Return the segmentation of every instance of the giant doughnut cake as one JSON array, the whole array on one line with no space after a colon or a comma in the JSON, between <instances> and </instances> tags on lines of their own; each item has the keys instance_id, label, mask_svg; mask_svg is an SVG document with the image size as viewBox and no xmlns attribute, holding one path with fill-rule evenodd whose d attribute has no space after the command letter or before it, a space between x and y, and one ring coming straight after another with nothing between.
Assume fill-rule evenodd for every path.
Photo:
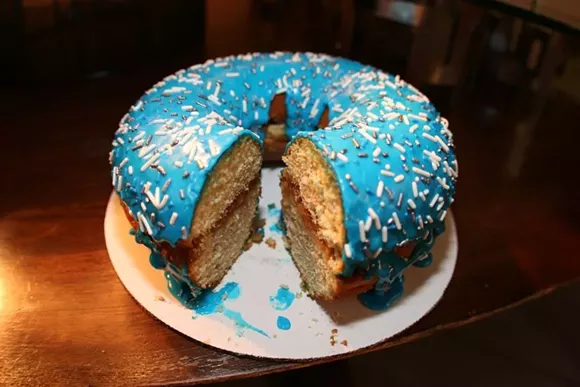
<instances>
[{"instance_id":1,"label":"giant doughnut cake","mask_svg":"<svg viewBox=\"0 0 580 387\"><path fill-rule=\"evenodd\" d=\"M458 169L448 123L421 92L399 78L353 61L311 53L244 54L217 59L176 72L151 87L120 121L110 156L113 184L132 227L137 242L150 248L152 265L164 269L169 288L186 306L206 290L216 286L239 256L252 229L260 194L260 173L263 159L282 158L286 165L281 174L282 206L289 251L312 298L331 300L357 293L364 304L374 309L385 309L401 293L404 270L411 265L426 266L432 259L430 250L435 240L444 230L444 219L453 200Z\"/></svg>"}]
</instances>

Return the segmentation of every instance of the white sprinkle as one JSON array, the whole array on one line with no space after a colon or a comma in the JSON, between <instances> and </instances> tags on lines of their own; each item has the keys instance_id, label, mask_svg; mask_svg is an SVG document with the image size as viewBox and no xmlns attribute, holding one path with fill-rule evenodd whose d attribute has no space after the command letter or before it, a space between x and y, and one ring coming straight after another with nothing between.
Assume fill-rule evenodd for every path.
<instances>
[{"instance_id":1,"label":"white sprinkle","mask_svg":"<svg viewBox=\"0 0 580 387\"><path fill-rule=\"evenodd\" d=\"M421 216L420 214L417 219L418 219L419 225L419 229L423 229L424 228L424 224Z\"/></svg>"},{"instance_id":2,"label":"white sprinkle","mask_svg":"<svg viewBox=\"0 0 580 387\"><path fill-rule=\"evenodd\" d=\"M169 223L169 224L173 226L178 217L178 213L177 212L173 212L170 218Z\"/></svg>"},{"instance_id":3,"label":"white sprinkle","mask_svg":"<svg viewBox=\"0 0 580 387\"><path fill-rule=\"evenodd\" d=\"M209 91L210 90L212 86L212 82L210 81L208 81L206 85L206 89Z\"/></svg>"},{"instance_id":4,"label":"white sprinkle","mask_svg":"<svg viewBox=\"0 0 580 387\"><path fill-rule=\"evenodd\" d=\"M427 133L422 133L422 136L434 142L438 142L437 138L436 138L433 136Z\"/></svg>"},{"instance_id":5,"label":"white sprinkle","mask_svg":"<svg viewBox=\"0 0 580 387\"><path fill-rule=\"evenodd\" d=\"M409 132L411 133L415 133L413 132L418 128L418 124L416 124L412 125L409 129Z\"/></svg>"},{"instance_id":6,"label":"white sprinkle","mask_svg":"<svg viewBox=\"0 0 580 387\"><path fill-rule=\"evenodd\" d=\"M347 258L351 258L352 256L352 251L350 246L348 243L344 245L344 252Z\"/></svg>"},{"instance_id":7,"label":"white sprinkle","mask_svg":"<svg viewBox=\"0 0 580 387\"><path fill-rule=\"evenodd\" d=\"M372 223L373 220L371 216L370 216L368 217L367 218L364 227L365 232L368 232L370 230Z\"/></svg>"},{"instance_id":8,"label":"white sprinkle","mask_svg":"<svg viewBox=\"0 0 580 387\"><path fill-rule=\"evenodd\" d=\"M413 172L414 172L418 174L427 177L431 177L431 175L426 171L417 167L412 167Z\"/></svg>"},{"instance_id":9,"label":"white sprinkle","mask_svg":"<svg viewBox=\"0 0 580 387\"><path fill-rule=\"evenodd\" d=\"M140 205L143 211L147 211L147 208L144 202L141 202Z\"/></svg>"},{"instance_id":10,"label":"white sprinkle","mask_svg":"<svg viewBox=\"0 0 580 387\"><path fill-rule=\"evenodd\" d=\"M208 143L209 145L210 150L210 154L213 156L217 155L220 151L220 150L219 146L215 143L213 139L209 139Z\"/></svg>"},{"instance_id":11,"label":"white sprinkle","mask_svg":"<svg viewBox=\"0 0 580 387\"><path fill-rule=\"evenodd\" d=\"M445 219L447 212L447 210L444 210L442 214L439 219L441 221L443 221Z\"/></svg>"},{"instance_id":12,"label":"white sprinkle","mask_svg":"<svg viewBox=\"0 0 580 387\"><path fill-rule=\"evenodd\" d=\"M139 212L139 217L141 220L146 229L146 230L149 235L153 235L153 232L151 227L149 223L143 214Z\"/></svg>"},{"instance_id":13,"label":"white sprinkle","mask_svg":"<svg viewBox=\"0 0 580 387\"><path fill-rule=\"evenodd\" d=\"M430 208L432 208L436 203L439 197L439 194L436 194L431 201L429 205Z\"/></svg>"},{"instance_id":14,"label":"white sprinkle","mask_svg":"<svg viewBox=\"0 0 580 387\"><path fill-rule=\"evenodd\" d=\"M392 216L394 221L397 229L400 230L401 230L402 227L398 216L394 211L392 214Z\"/></svg>"},{"instance_id":15,"label":"white sprinkle","mask_svg":"<svg viewBox=\"0 0 580 387\"><path fill-rule=\"evenodd\" d=\"M420 191L419 196L423 201L426 201L427 200L425 195L422 191L421 193Z\"/></svg>"},{"instance_id":16,"label":"white sprinkle","mask_svg":"<svg viewBox=\"0 0 580 387\"><path fill-rule=\"evenodd\" d=\"M133 166L129 166L128 169L129 176L130 175L134 174L133 173Z\"/></svg>"},{"instance_id":17,"label":"white sprinkle","mask_svg":"<svg viewBox=\"0 0 580 387\"><path fill-rule=\"evenodd\" d=\"M259 113L256 109L254 112L254 119L257 121L259 118Z\"/></svg>"},{"instance_id":18,"label":"white sprinkle","mask_svg":"<svg viewBox=\"0 0 580 387\"><path fill-rule=\"evenodd\" d=\"M140 149L139 154L138 152L138 157L142 158L155 149L155 145L153 144L150 145Z\"/></svg>"},{"instance_id":19,"label":"white sprinkle","mask_svg":"<svg viewBox=\"0 0 580 387\"><path fill-rule=\"evenodd\" d=\"M429 215L426 216L428 222L433 223L433 220L431 216Z\"/></svg>"},{"instance_id":20,"label":"white sprinkle","mask_svg":"<svg viewBox=\"0 0 580 387\"><path fill-rule=\"evenodd\" d=\"M135 111L139 110L143 105L142 101L140 99L136 105L132 107L132 110Z\"/></svg>"},{"instance_id":21,"label":"white sprinkle","mask_svg":"<svg viewBox=\"0 0 580 387\"><path fill-rule=\"evenodd\" d=\"M394 112L390 112L385 115L384 118L389 121L390 120L392 120L398 117L399 115L398 113Z\"/></svg>"},{"instance_id":22,"label":"white sprinkle","mask_svg":"<svg viewBox=\"0 0 580 387\"><path fill-rule=\"evenodd\" d=\"M436 139L440 144L443 150L443 151L447 152L449 151L449 147L448 146L439 136L435 136Z\"/></svg>"},{"instance_id":23,"label":"white sprinkle","mask_svg":"<svg viewBox=\"0 0 580 387\"><path fill-rule=\"evenodd\" d=\"M394 179L395 182L398 183L404 180L404 175L400 174L401 175L397 175Z\"/></svg>"},{"instance_id":24,"label":"white sprinkle","mask_svg":"<svg viewBox=\"0 0 580 387\"><path fill-rule=\"evenodd\" d=\"M169 197L166 193L163 198L159 204L159 205L158 209L162 209L166 204L169 199Z\"/></svg>"},{"instance_id":25,"label":"white sprinkle","mask_svg":"<svg viewBox=\"0 0 580 387\"><path fill-rule=\"evenodd\" d=\"M122 168L129 160L126 156L119 165L119 168Z\"/></svg>"},{"instance_id":26,"label":"white sprinkle","mask_svg":"<svg viewBox=\"0 0 580 387\"><path fill-rule=\"evenodd\" d=\"M364 130L360 129L357 131L362 135L370 142L374 144L376 144L376 140Z\"/></svg>"},{"instance_id":27,"label":"white sprinkle","mask_svg":"<svg viewBox=\"0 0 580 387\"><path fill-rule=\"evenodd\" d=\"M427 150L425 150L422 152L434 161L439 162L437 163L441 162L442 159L436 154L434 153L436 152L431 152Z\"/></svg>"},{"instance_id":28,"label":"white sprinkle","mask_svg":"<svg viewBox=\"0 0 580 387\"><path fill-rule=\"evenodd\" d=\"M403 119L403 122L407 125L411 124L410 123L408 119L407 115L402 115Z\"/></svg>"},{"instance_id":29,"label":"white sprinkle","mask_svg":"<svg viewBox=\"0 0 580 387\"><path fill-rule=\"evenodd\" d=\"M377 186L376 195L379 199L381 197L384 189L384 182L381 180L380 180Z\"/></svg>"},{"instance_id":30,"label":"white sprinkle","mask_svg":"<svg viewBox=\"0 0 580 387\"><path fill-rule=\"evenodd\" d=\"M242 109L244 113L247 113L247 102L245 98L244 98L242 102Z\"/></svg>"},{"instance_id":31,"label":"white sprinkle","mask_svg":"<svg viewBox=\"0 0 580 387\"><path fill-rule=\"evenodd\" d=\"M418 191L418 187L416 182L414 180L412 183L412 187L413 195L415 198L419 195Z\"/></svg>"},{"instance_id":32,"label":"white sprinkle","mask_svg":"<svg viewBox=\"0 0 580 387\"><path fill-rule=\"evenodd\" d=\"M419 115L411 114L409 114L409 117L417 120L423 121L427 121L427 118L423 116Z\"/></svg>"},{"instance_id":33,"label":"white sprinkle","mask_svg":"<svg viewBox=\"0 0 580 387\"><path fill-rule=\"evenodd\" d=\"M377 157L381 154L381 150L378 146L373 152L373 157Z\"/></svg>"},{"instance_id":34,"label":"white sprinkle","mask_svg":"<svg viewBox=\"0 0 580 387\"><path fill-rule=\"evenodd\" d=\"M241 74L238 72L227 72L226 75L226 77L237 77Z\"/></svg>"},{"instance_id":35,"label":"white sprinkle","mask_svg":"<svg viewBox=\"0 0 580 387\"><path fill-rule=\"evenodd\" d=\"M405 148L399 144L397 143L393 143L393 147L400 151L400 152L405 153Z\"/></svg>"},{"instance_id":36,"label":"white sprinkle","mask_svg":"<svg viewBox=\"0 0 580 387\"><path fill-rule=\"evenodd\" d=\"M310 113L310 117L312 118L316 116L318 112L318 105L320 101L318 98L317 98L314 103Z\"/></svg>"},{"instance_id":37,"label":"white sprinkle","mask_svg":"<svg viewBox=\"0 0 580 387\"><path fill-rule=\"evenodd\" d=\"M182 239L185 240L187 239L187 230L185 226L182 226L181 230L182 234Z\"/></svg>"},{"instance_id":38,"label":"white sprinkle","mask_svg":"<svg viewBox=\"0 0 580 387\"><path fill-rule=\"evenodd\" d=\"M123 176L121 174L118 178L117 189L119 191L121 191L122 187Z\"/></svg>"},{"instance_id":39,"label":"white sprinkle","mask_svg":"<svg viewBox=\"0 0 580 387\"><path fill-rule=\"evenodd\" d=\"M340 153L336 153L336 157L344 162L348 162L348 157L343 154L339 152Z\"/></svg>"},{"instance_id":40,"label":"white sprinkle","mask_svg":"<svg viewBox=\"0 0 580 387\"><path fill-rule=\"evenodd\" d=\"M174 162L175 166L179 168L181 168L183 166L183 162L178 160Z\"/></svg>"},{"instance_id":41,"label":"white sprinkle","mask_svg":"<svg viewBox=\"0 0 580 387\"><path fill-rule=\"evenodd\" d=\"M449 190L450 188L450 186L446 184L446 180L445 178L441 179L442 178L438 177L436 179L445 190Z\"/></svg>"},{"instance_id":42,"label":"white sprinkle","mask_svg":"<svg viewBox=\"0 0 580 387\"><path fill-rule=\"evenodd\" d=\"M348 172L346 175L345 173L345 178L348 180L352 179L351 178L351 176Z\"/></svg>"},{"instance_id":43,"label":"white sprinkle","mask_svg":"<svg viewBox=\"0 0 580 387\"><path fill-rule=\"evenodd\" d=\"M378 215L372 208L368 208L368 213L374 222L377 229L378 230L380 230L381 226L380 224L380 220Z\"/></svg>"},{"instance_id":44,"label":"white sprinkle","mask_svg":"<svg viewBox=\"0 0 580 387\"><path fill-rule=\"evenodd\" d=\"M359 234L361 242L365 242L366 240L365 225L363 221L361 220L359 220Z\"/></svg>"},{"instance_id":45,"label":"white sprinkle","mask_svg":"<svg viewBox=\"0 0 580 387\"><path fill-rule=\"evenodd\" d=\"M416 209L416 205L414 201L412 199L408 199L407 202L410 208L411 207L412 209Z\"/></svg>"},{"instance_id":46,"label":"white sprinkle","mask_svg":"<svg viewBox=\"0 0 580 387\"><path fill-rule=\"evenodd\" d=\"M382 251L382 249L380 246L379 249L376 251L375 252L373 255L373 259L375 259L379 256Z\"/></svg>"},{"instance_id":47,"label":"white sprinkle","mask_svg":"<svg viewBox=\"0 0 580 387\"><path fill-rule=\"evenodd\" d=\"M221 102L219 100L217 96L212 94L212 95L209 96L208 99L209 100L212 102L214 102L216 105L221 106Z\"/></svg>"},{"instance_id":48,"label":"white sprinkle","mask_svg":"<svg viewBox=\"0 0 580 387\"><path fill-rule=\"evenodd\" d=\"M156 154L151 157L151 158L146 161L140 169L141 172L144 172L150 166L159 158L161 154L159 153Z\"/></svg>"},{"instance_id":49,"label":"white sprinkle","mask_svg":"<svg viewBox=\"0 0 580 387\"><path fill-rule=\"evenodd\" d=\"M396 174L390 171L385 170L381 170L380 173L385 176L392 177L396 176L394 175Z\"/></svg>"},{"instance_id":50,"label":"white sprinkle","mask_svg":"<svg viewBox=\"0 0 580 387\"><path fill-rule=\"evenodd\" d=\"M382 242L385 243L388 241L388 228L385 226L383 226L382 229Z\"/></svg>"}]
</instances>

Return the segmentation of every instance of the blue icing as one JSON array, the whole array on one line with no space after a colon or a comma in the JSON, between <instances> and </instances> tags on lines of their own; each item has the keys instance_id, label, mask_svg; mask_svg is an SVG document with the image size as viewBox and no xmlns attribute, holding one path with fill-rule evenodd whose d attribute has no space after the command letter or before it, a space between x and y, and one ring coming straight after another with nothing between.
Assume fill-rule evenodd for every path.
<instances>
[{"instance_id":1,"label":"blue icing","mask_svg":"<svg viewBox=\"0 0 580 387\"><path fill-rule=\"evenodd\" d=\"M393 283L410 264L420 266L429 262L428 252L436 236L444 231L444 218L454 195L457 167L451 135L446 122L423 94L399 78L350 60L308 53L272 53L239 55L213 60L181 70L157 83L143 95L123 118L115 135L110 156L112 184L138 224L140 233L174 246L182 239L188 239L195 209L207 178L223 154L241 138L250 137L261 144L264 134L261 128L269 122L269 105L276 94L284 93L286 105L286 134L293 139L307 137L323 152L338 181L342 197L346 243L343 249L344 277L360 272L379 277L374 292L380 294L385 283ZM169 283L185 304L202 292L189 278L185 269L164 265L163 258L153 243L144 243L150 248L152 266L166 270ZM420 240L409 260L390 253L400 242ZM325 130L316 130L324 110L328 108L330 123ZM138 232L136 239L143 244L143 239Z\"/></svg>"},{"instance_id":2,"label":"blue icing","mask_svg":"<svg viewBox=\"0 0 580 387\"><path fill-rule=\"evenodd\" d=\"M269 229L272 233L281 234L279 235L284 235L285 233L283 221L283 215L280 209L275 206L276 205L271 204L269 205L268 206L268 216L271 218L276 218L276 219L275 223L270 226Z\"/></svg>"},{"instance_id":3,"label":"blue icing","mask_svg":"<svg viewBox=\"0 0 580 387\"><path fill-rule=\"evenodd\" d=\"M206 291L192 303L192 309L201 315L206 315L224 311L223 310L224 302L229 299L234 299L238 298L240 293L238 284L234 282L229 282L223 286L219 291Z\"/></svg>"},{"instance_id":4,"label":"blue icing","mask_svg":"<svg viewBox=\"0 0 580 387\"><path fill-rule=\"evenodd\" d=\"M281 212L282 211L273 204L269 204L268 207L268 216L271 217L275 217L280 215Z\"/></svg>"},{"instance_id":5,"label":"blue icing","mask_svg":"<svg viewBox=\"0 0 580 387\"><path fill-rule=\"evenodd\" d=\"M226 301L236 299L239 297L240 293L239 285L234 282L229 282L220 289L215 291L206 290L201 295L191 302L191 307L198 315L207 315L216 313L220 313L235 323L239 336L243 335L243 330L248 329L268 338L268 334L247 322L242 316L240 312L229 309L224 305Z\"/></svg>"},{"instance_id":6,"label":"blue icing","mask_svg":"<svg viewBox=\"0 0 580 387\"><path fill-rule=\"evenodd\" d=\"M363 305L373 310L384 310L392 306L403 294L403 276L399 276L393 283L388 284L384 283L383 289L377 289L371 292L367 292L359 295L359 299Z\"/></svg>"},{"instance_id":7,"label":"blue icing","mask_svg":"<svg viewBox=\"0 0 580 387\"><path fill-rule=\"evenodd\" d=\"M277 291L276 296L270 296L270 303L274 309L279 310L285 310L289 308L293 302L295 298L295 294L291 292L286 288L280 287Z\"/></svg>"},{"instance_id":8,"label":"blue icing","mask_svg":"<svg viewBox=\"0 0 580 387\"><path fill-rule=\"evenodd\" d=\"M277 327L281 330L289 330L291 327L291 323L289 319L285 317L281 316L278 316L277 321Z\"/></svg>"}]
</instances>

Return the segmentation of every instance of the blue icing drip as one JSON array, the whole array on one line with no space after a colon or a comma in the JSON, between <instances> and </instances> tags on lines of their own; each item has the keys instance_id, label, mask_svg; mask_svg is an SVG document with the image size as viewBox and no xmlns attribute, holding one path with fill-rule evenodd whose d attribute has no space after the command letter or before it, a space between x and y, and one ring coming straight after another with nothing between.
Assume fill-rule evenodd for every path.
<instances>
[{"instance_id":1,"label":"blue icing drip","mask_svg":"<svg viewBox=\"0 0 580 387\"><path fill-rule=\"evenodd\" d=\"M240 312L227 309L224 309L223 314L225 316L231 320L235 323L238 330L237 335L242 337L244 329L248 329L255 332L260 334L266 337L270 336L265 332L248 323L248 322L243 319Z\"/></svg>"},{"instance_id":2,"label":"blue icing drip","mask_svg":"<svg viewBox=\"0 0 580 387\"><path fill-rule=\"evenodd\" d=\"M289 319L285 317L281 316L278 316L277 321L277 327L281 330L289 330L291 327L291 323Z\"/></svg>"},{"instance_id":3,"label":"blue icing drip","mask_svg":"<svg viewBox=\"0 0 580 387\"><path fill-rule=\"evenodd\" d=\"M390 307L402 296L404 279L401 274L394 282L389 284L383 282L383 288L372 292L367 292L359 295L359 299L363 305L373 310L384 310Z\"/></svg>"},{"instance_id":4,"label":"blue icing drip","mask_svg":"<svg viewBox=\"0 0 580 387\"><path fill-rule=\"evenodd\" d=\"M291 292L286 288L280 287L277 291L276 296L270 296L270 302L273 308L277 310L285 310L289 308L293 302L295 298L295 294Z\"/></svg>"},{"instance_id":5,"label":"blue icing drip","mask_svg":"<svg viewBox=\"0 0 580 387\"><path fill-rule=\"evenodd\" d=\"M201 315L205 315L223 311L224 302L229 299L236 299L239 295L239 285L234 282L229 282L222 287L219 291L204 291L192 304L192 309Z\"/></svg>"},{"instance_id":6,"label":"blue icing drip","mask_svg":"<svg viewBox=\"0 0 580 387\"><path fill-rule=\"evenodd\" d=\"M157 83L141 97L123 118L114 138L110 159L112 166L112 184L139 224L140 232L149 235L158 242L164 241L174 246L179 240L188 238L194 212L207 178L223 154L243 137L250 137L262 144L263 128L269 121L269 106L275 95L284 93L286 105L286 134L293 139L307 137L323 152L338 181L342 197L346 243L343 251L344 277L360 272L372 277L382 268L388 268L392 281L413 262L427 263L422 258L432 245L431 237L444 231L444 219L454 195L457 169L451 134L446 122L423 94L399 78L350 60L308 53L273 53L240 55L213 60L181 70ZM407 261L389 253L399 244L408 240L420 240L413 254ZM325 108L329 113L329 128L315 131ZM192 298L201 292L193 282L184 279ZM161 267L163 262L157 254L150 259L155 267ZM178 270L171 277L187 276L184 270ZM149 246L153 253L158 253L154 246Z\"/></svg>"},{"instance_id":7,"label":"blue icing drip","mask_svg":"<svg viewBox=\"0 0 580 387\"><path fill-rule=\"evenodd\" d=\"M236 299L240 296L240 289L238 284L234 282L229 282L220 289L215 291L206 290L198 297L190 303L192 309L200 315L207 315L216 313L220 313L234 322L238 330L237 335L242 336L244 330L248 329L269 338L268 334L247 322L242 316L240 312L229 309L225 307L225 301Z\"/></svg>"},{"instance_id":8,"label":"blue icing drip","mask_svg":"<svg viewBox=\"0 0 580 387\"><path fill-rule=\"evenodd\" d=\"M423 268L427 267L431 265L433 260L433 257L431 253L428 254L424 257L426 258L419 259L414 262L413 265L417 267Z\"/></svg>"}]
</instances>

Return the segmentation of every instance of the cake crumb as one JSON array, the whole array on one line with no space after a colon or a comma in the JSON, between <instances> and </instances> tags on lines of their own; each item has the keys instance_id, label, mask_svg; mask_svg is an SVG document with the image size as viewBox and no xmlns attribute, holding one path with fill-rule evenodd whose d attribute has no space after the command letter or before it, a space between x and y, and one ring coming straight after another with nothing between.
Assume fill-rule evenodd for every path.
<instances>
[{"instance_id":1,"label":"cake crumb","mask_svg":"<svg viewBox=\"0 0 580 387\"><path fill-rule=\"evenodd\" d=\"M342 344L344 346L348 346L348 344L347 340L342 340L340 344Z\"/></svg>"},{"instance_id":2,"label":"cake crumb","mask_svg":"<svg viewBox=\"0 0 580 387\"><path fill-rule=\"evenodd\" d=\"M163 296L159 295L158 294L155 298L155 301L159 301L164 302L165 300L165 298Z\"/></svg>"},{"instance_id":3,"label":"cake crumb","mask_svg":"<svg viewBox=\"0 0 580 387\"><path fill-rule=\"evenodd\" d=\"M295 294L295 298L298 299L302 298L303 294L302 292L298 292Z\"/></svg>"},{"instance_id":4,"label":"cake crumb","mask_svg":"<svg viewBox=\"0 0 580 387\"><path fill-rule=\"evenodd\" d=\"M331 333L334 335L338 334L338 330L335 328L331 330Z\"/></svg>"},{"instance_id":5,"label":"cake crumb","mask_svg":"<svg viewBox=\"0 0 580 387\"><path fill-rule=\"evenodd\" d=\"M271 210L276 208L276 204L274 203L269 203L267 206L268 210Z\"/></svg>"},{"instance_id":6,"label":"cake crumb","mask_svg":"<svg viewBox=\"0 0 580 387\"><path fill-rule=\"evenodd\" d=\"M277 339L277 334L273 334L273 338L276 339Z\"/></svg>"},{"instance_id":7,"label":"cake crumb","mask_svg":"<svg viewBox=\"0 0 580 387\"><path fill-rule=\"evenodd\" d=\"M280 288L287 290L289 290L289 286L285 284L280 284L280 286L279 284Z\"/></svg>"},{"instance_id":8,"label":"cake crumb","mask_svg":"<svg viewBox=\"0 0 580 387\"><path fill-rule=\"evenodd\" d=\"M270 237L265 240L266 246L267 244L270 248L275 249L276 247L276 241L271 237Z\"/></svg>"}]
</instances>

